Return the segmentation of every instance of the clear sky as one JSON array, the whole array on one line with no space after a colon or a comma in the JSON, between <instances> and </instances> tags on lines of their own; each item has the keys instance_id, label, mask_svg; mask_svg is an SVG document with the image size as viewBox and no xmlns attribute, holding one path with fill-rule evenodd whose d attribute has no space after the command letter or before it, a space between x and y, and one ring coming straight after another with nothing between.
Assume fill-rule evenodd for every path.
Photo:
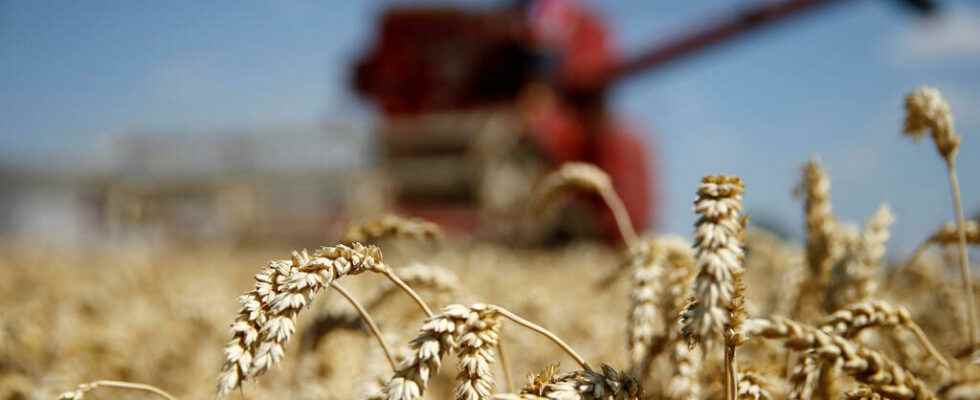
<instances>
[{"instance_id":1,"label":"clear sky","mask_svg":"<svg viewBox=\"0 0 980 400\"><path fill-rule=\"evenodd\" d=\"M896 1L844 1L808 18L780 26L714 52L626 82L614 91L615 111L643 133L658 158L664 189L662 230L689 236L691 229L690 202L700 175L719 172L738 173L748 182L745 200L756 221L776 220L792 232L799 232L802 219L799 202L790 196L801 163L812 156L820 157L832 176L834 208L846 219L860 222L885 200L897 214L893 244L904 253L936 225L952 216L943 166L930 143L914 144L900 136L902 95L917 84L937 85L949 98L964 139L960 157L963 191L969 213L980 209L980 7L969 1L945 1L945 18L927 23L899 7ZM341 118L370 121L372 113L347 93L347 68L371 33L373 19L384 1L284 1L146 2L0 1L0 162L71 165L89 163L108 137L132 131L197 131L301 123ZM627 53L753 1L594 1L590 2L604 15Z\"/></svg>"}]
</instances>

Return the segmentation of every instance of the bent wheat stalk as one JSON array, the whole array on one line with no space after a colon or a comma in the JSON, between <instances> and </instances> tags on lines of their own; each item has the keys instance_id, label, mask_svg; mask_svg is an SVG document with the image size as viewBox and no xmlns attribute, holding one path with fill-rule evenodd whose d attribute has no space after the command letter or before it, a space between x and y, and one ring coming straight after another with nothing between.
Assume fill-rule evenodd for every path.
<instances>
[{"instance_id":1,"label":"bent wheat stalk","mask_svg":"<svg viewBox=\"0 0 980 400\"><path fill-rule=\"evenodd\" d=\"M334 281L330 283L330 287L337 291L339 293L352 305L369 327L376 339L391 367L392 371L396 370L396 365L390 347L386 342L380 330L367 310L344 288Z\"/></svg>"},{"instance_id":2,"label":"bent wheat stalk","mask_svg":"<svg viewBox=\"0 0 980 400\"><path fill-rule=\"evenodd\" d=\"M612 212L619 231L628 248L632 248L638 244L638 237L634 228L628 212L622 200L616 192L608 175L603 171L594 165L580 162L566 162L558 170L551 173L542 180L537 189L534 202L539 207L549 203L553 196L565 189L571 187L592 191L600 195L606 205Z\"/></svg>"},{"instance_id":3,"label":"bent wheat stalk","mask_svg":"<svg viewBox=\"0 0 980 400\"><path fill-rule=\"evenodd\" d=\"M125 389L150 393L167 400L175 400L177 398L163 390L151 385L146 384L109 380L100 380L81 384L74 390L62 393L59 397L59 400L82 400L88 392L92 391L101 387L108 388Z\"/></svg>"},{"instance_id":4,"label":"bent wheat stalk","mask_svg":"<svg viewBox=\"0 0 980 400\"><path fill-rule=\"evenodd\" d=\"M918 140L928 131L940 155L946 163L953 204L958 229L958 243L960 271L969 326L967 328L971 349L978 345L977 320L974 292L966 243L966 222L961 202L960 188L956 172L956 157L961 139L954 129L952 113L948 104L939 91L934 88L925 86L916 89L905 97L906 118L903 132L914 140Z\"/></svg>"}]
</instances>

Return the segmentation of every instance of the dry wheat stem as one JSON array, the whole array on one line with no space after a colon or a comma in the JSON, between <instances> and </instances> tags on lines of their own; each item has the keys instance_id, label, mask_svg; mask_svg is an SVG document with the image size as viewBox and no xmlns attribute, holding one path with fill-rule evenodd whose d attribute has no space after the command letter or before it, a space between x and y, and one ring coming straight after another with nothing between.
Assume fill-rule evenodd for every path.
<instances>
[{"instance_id":1,"label":"dry wheat stem","mask_svg":"<svg viewBox=\"0 0 980 400\"><path fill-rule=\"evenodd\" d=\"M500 363L501 368L504 376L506 390L509 392L513 392L514 388L514 383L512 373L508 363L506 354L504 350L504 346L502 341L497 341L497 352Z\"/></svg>"},{"instance_id":2,"label":"dry wheat stem","mask_svg":"<svg viewBox=\"0 0 980 400\"><path fill-rule=\"evenodd\" d=\"M935 395L928 389L924 383L896 364L879 353L852 342L838 335L830 334L819 329L781 318L764 319L757 318L746 321L740 334L747 338L760 337L770 339L784 340L784 344L787 348L799 351L810 351L826 361L840 366L843 371L854 378L859 382L867 385L876 392L888 398L899 400L924 399L936 399Z\"/></svg>"},{"instance_id":3,"label":"dry wheat stem","mask_svg":"<svg viewBox=\"0 0 980 400\"><path fill-rule=\"evenodd\" d=\"M396 370L396 364L389 346L384 339L380 330L367 310L344 288L334 281L330 283L330 287L332 288L342 295L355 309L359 313L361 317L368 325L370 330L376 339L391 367L392 371Z\"/></svg>"},{"instance_id":4,"label":"dry wheat stem","mask_svg":"<svg viewBox=\"0 0 980 400\"><path fill-rule=\"evenodd\" d=\"M536 203L541 206L549 201L551 197L566 187L571 186L593 191L601 196L606 206L610 209L622 237L628 248L633 248L638 242L638 237L627 210L621 199L615 191L608 175L595 165L581 162L566 162L558 170L551 173L544 178L538 186L536 198Z\"/></svg>"},{"instance_id":5,"label":"dry wheat stem","mask_svg":"<svg viewBox=\"0 0 980 400\"><path fill-rule=\"evenodd\" d=\"M515 314L499 306L493 305L491 307L502 316L549 339L557 345L570 356L584 369L588 370L590 368L586 361L566 343L554 334L546 329Z\"/></svg>"},{"instance_id":6,"label":"dry wheat stem","mask_svg":"<svg viewBox=\"0 0 980 400\"><path fill-rule=\"evenodd\" d=\"M412 288L403 281L388 267L384 267L382 271L389 279L399 287L422 309L426 316L430 318L434 315L430 308Z\"/></svg>"},{"instance_id":7,"label":"dry wheat stem","mask_svg":"<svg viewBox=\"0 0 980 400\"><path fill-rule=\"evenodd\" d=\"M166 400L175 400L177 398L163 390L151 385L146 384L109 380L100 380L81 384L74 390L62 393L59 397L60 400L82 400L87 393L101 387L133 390L151 393Z\"/></svg>"},{"instance_id":8,"label":"dry wheat stem","mask_svg":"<svg viewBox=\"0 0 980 400\"><path fill-rule=\"evenodd\" d=\"M969 324L968 330L970 341L970 346L975 348L978 345L977 320L974 291L972 281L972 277L966 245L965 219L961 202L960 189L955 166L955 156L947 159L947 164L948 176L952 193L954 209L956 213L958 232L958 244L960 267L960 271L966 304L967 320Z\"/></svg>"},{"instance_id":9,"label":"dry wheat stem","mask_svg":"<svg viewBox=\"0 0 980 400\"><path fill-rule=\"evenodd\" d=\"M452 272L446 269L438 267L417 263L412 264L398 269L397 276L406 285L402 286L395 284L386 286L367 304L366 308L370 311L374 311L379 307L398 291L409 292L403 289L406 287L413 288L413 291L418 292L415 289L425 288L439 292L452 293L457 292L461 286L458 277Z\"/></svg>"}]
</instances>

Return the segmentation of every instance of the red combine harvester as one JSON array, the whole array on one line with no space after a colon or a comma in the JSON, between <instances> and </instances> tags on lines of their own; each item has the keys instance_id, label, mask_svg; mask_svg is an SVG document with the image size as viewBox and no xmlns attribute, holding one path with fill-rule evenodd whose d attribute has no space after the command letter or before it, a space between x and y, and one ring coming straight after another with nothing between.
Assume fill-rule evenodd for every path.
<instances>
[{"instance_id":1,"label":"red combine harvester","mask_svg":"<svg viewBox=\"0 0 980 400\"><path fill-rule=\"evenodd\" d=\"M596 164L610 175L638 231L656 221L657 183L654 163L640 137L625 127L607 107L606 96L613 84L781 20L845 0L796 0L768 1L633 57L623 58L600 20L586 9L568 0L517 1L510 7L476 10L435 6L399 6L388 9L381 15L373 46L355 66L353 85L358 94L374 103L383 115L376 131L381 163L400 212L422 216L452 227L465 229L488 228L497 234L511 235L524 217L530 189L542 174L567 161L582 161ZM576 235L592 233L615 239L614 218L596 199L581 199L576 217L560 219L559 230ZM933 10L931 1L903 1L923 13Z\"/></svg>"}]
</instances>

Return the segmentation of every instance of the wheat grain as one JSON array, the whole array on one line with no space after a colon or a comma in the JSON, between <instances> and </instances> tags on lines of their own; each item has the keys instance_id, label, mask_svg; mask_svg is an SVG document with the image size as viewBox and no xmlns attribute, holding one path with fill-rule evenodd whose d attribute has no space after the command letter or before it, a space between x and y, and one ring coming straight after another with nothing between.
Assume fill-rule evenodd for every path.
<instances>
[{"instance_id":1,"label":"wheat grain","mask_svg":"<svg viewBox=\"0 0 980 400\"><path fill-rule=\"evenodd\" d=\"M756 318L746 321L740 334L747 338L760 337L770 339L784 340L784 344L787 348L799 351L811 351L827 362L837 365L846 373L859 382L868 385L871 389L885 397L899 400L922 399L936 399L935 395L927 388L925 384L896 364L882 355L837 335L830 334L819 329L781 318L764 319Z\"/></svg>"},{"instance_id":2,"label":"wheat grain","mask_svg":"<svg viewBox=\"0 0 980 400\"><path fill-rule=\"evenodd\" d=\"M460 305L449 305L441 313L428 319L423 325L418 335L410 343L412 354L400 364L394 375L386 384L384 390L384 398L391 400L401 399L405 400L416 399L421 399L428 385L430 378L438 372L443 358L455 347L457 332L475 312L468 307Z\"/></svg>"},{"instance_id":3,"label":"wheat grain","mask_svg":"<svg viewBox=\"0 0 980 400\"><path fill-rule=\"evenodd\" d=\"M380 241L390 238L395 238L417 240L440 240L443 236L441 228L436 224L420 218L408 218L395 215L385 215L385 216L349 227L343 238L344 243L359 242L363 243Z\"/></svg>"}]
</instances>

